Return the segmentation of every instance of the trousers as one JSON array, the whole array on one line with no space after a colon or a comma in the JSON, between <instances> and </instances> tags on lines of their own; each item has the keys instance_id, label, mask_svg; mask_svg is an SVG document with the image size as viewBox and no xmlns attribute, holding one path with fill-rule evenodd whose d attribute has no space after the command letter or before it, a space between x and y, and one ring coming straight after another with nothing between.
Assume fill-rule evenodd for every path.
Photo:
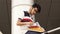
<instances>
[{"instance_id":1,"label":"trousers","mask_svg":"<svg viewBox=\"0 0 60 34\"><path fill-rule=\"evenodd\" d=\"M30 31L28 31L24 34L41 34L42 32Z\"/></svg>"}]
</instances>

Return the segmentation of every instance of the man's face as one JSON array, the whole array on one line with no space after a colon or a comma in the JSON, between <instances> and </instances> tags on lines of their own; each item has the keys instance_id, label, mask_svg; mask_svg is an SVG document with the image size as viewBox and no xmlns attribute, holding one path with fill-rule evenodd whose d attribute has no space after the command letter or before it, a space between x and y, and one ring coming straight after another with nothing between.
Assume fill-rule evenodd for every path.
<instances>
[{"instance_id":1,"label":"man's face","mask_svg":"<svg viewBox=\"0 0 60 34\"><path fill-rule=\"evenodd\" d=\"M32 15L35 15L37 13L38 9L36 8L32 8L30 11L31 16Z\"/></svg>"}]
</instances>

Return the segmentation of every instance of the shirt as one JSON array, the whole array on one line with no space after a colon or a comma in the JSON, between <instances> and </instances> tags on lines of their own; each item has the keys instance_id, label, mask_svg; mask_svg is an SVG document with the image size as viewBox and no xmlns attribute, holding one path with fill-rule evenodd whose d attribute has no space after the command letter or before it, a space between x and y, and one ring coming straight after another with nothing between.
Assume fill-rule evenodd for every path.
<instances>
[{"instance_id":1,"label":"shirt","mask_svg":"<svg viewBox=\"0 0 60 34\"><path fill-rule=\"evenodd\" d=\"M18 26L17 26L16 22L17 23L18 18L22 18L23 20L24 16L25 18L23 8L20 8L20 6L18 7L14 7L12 10L12 34L25 34L28 30L22 30L23 26L22 27ZM26 27L25 25L24 27ZM18 33L16 33L16 32L17 32Z\"/></svg>"}]
</instances>

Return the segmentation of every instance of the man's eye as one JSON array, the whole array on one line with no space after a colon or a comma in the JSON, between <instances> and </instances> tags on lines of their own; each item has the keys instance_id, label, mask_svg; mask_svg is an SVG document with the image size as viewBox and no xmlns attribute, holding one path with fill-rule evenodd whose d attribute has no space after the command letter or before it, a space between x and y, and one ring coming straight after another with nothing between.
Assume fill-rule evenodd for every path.
<instances>
[{"instance_id":1,"label":"man's eye","mask_svg":"<svg viewBox=\"0 0 60 34\"><path fill-rule=\"evenodd\" d=\"M37 10L33 10L36 11L37 13Z\"/></svg>"},{"instance_id":2,"label":"man's eye","mask_svg":"<svg viewBox=\"0 0 60 34\"><path fill-rule=\"evenodd\" d=\"M36 11L35 9L34 11Z\"/></svg>"}]
</instances>

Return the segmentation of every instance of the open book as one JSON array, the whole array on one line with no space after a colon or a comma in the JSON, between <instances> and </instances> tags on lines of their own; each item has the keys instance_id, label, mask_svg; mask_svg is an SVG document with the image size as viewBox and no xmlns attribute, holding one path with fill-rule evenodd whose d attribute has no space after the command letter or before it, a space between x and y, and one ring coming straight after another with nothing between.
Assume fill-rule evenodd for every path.
<instances>
[{"instance_id":1,"label":"open book","mask_svg":"<svg viewBox=\"0 0 60 34\"><path fill-rule=\"evenodd\" d=\"M39 32L44 32L45 31L43 27L42 28L38 22L34 23L33 25L28 27L29 29L28 30Z\"/></svg>"}]
</instances>

